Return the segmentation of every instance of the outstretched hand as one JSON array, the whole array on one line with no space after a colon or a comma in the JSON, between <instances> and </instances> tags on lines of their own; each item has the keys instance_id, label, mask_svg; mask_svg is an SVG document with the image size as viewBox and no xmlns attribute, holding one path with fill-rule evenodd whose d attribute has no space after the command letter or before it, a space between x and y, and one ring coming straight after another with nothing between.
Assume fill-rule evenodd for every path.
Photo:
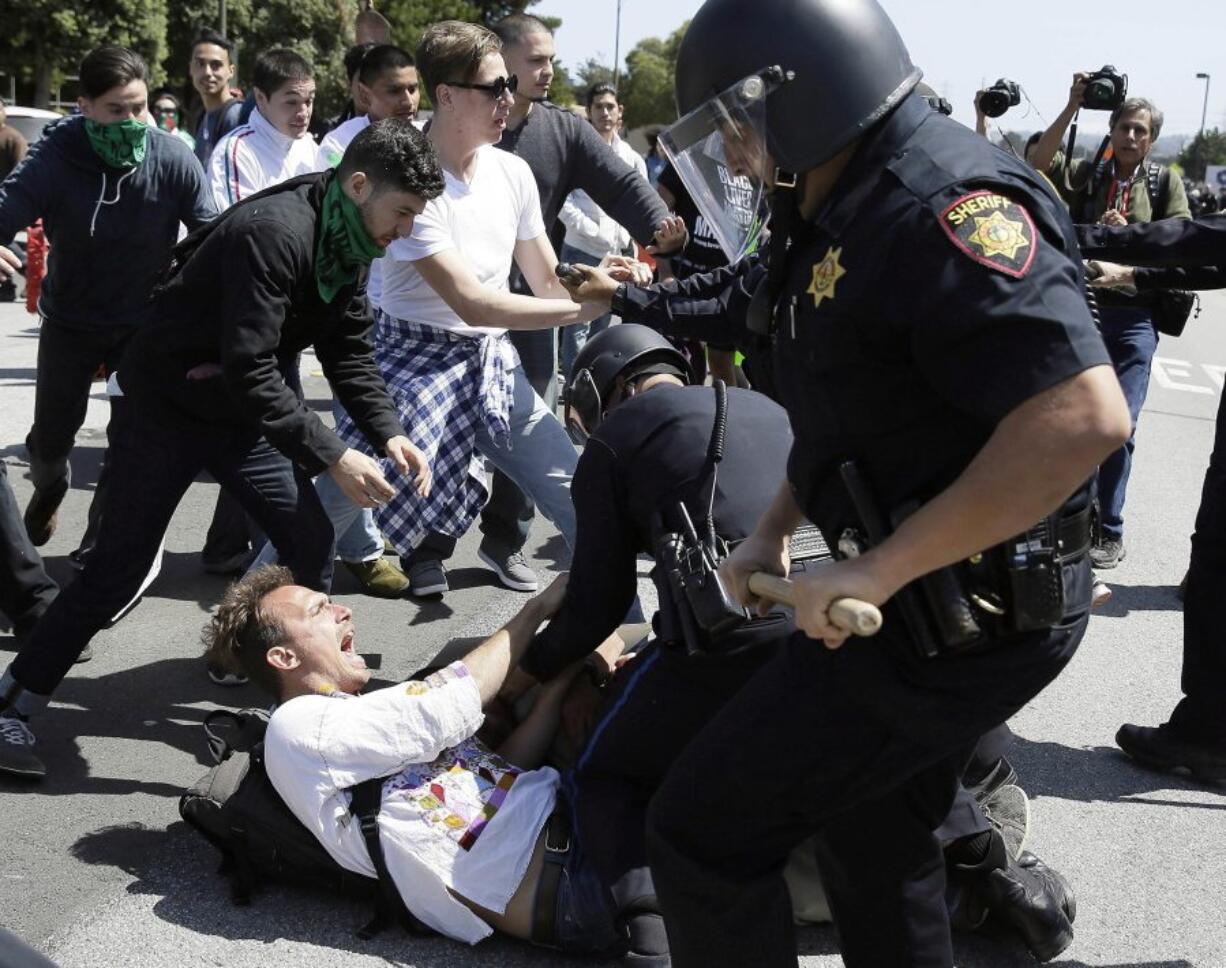
<instances>
[{"instance_id":1,"label":"outstretched hand","mask_svg":"<svg viewBox=\"0 0 1226 968\"><path fill-rule=\"evenodd\" d=\"M413 481L415 493L421 497L428 497L432 482L432 470L424 453L405 437L399 435L388 440L384 450L397 468L401 475Z\"/></svg>"}]
</instances>

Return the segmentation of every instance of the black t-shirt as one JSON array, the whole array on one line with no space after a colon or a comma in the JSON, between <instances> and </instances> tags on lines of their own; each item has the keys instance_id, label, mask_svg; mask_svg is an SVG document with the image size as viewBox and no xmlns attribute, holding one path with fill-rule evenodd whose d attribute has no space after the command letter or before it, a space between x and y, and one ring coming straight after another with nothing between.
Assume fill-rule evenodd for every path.
<instances>
[{"instance_id":1,"label":"black t-shirt","mask_svg":"<svg viewBox=\"0 0 1226 968\"><path fill-rule=\"evenodd\" d=\"M1028 399L1089 368L1111 363L1087 306L1077 244L1065 208L1035 172L912 96L863 142L813 223L789 252L786 279L777 315L775 366L781 401L788 409L796 439L787 473L801 508L832 543L845 527L859 523L841 486L838 466L855 459L886 515L912 502L926 503L960 475L1008 413Z\"/></svg>"},{"instance_id":2,"label":"black t-shirt","mask_svg":"<svg viewBox=\"0 0 1226 968\"><path fill-rule=\"evenodd\" d=\"M672 528L671 509L681 499L699 527L709 499L707 452L717 408L714 389L699 387L656 388L627 401L611 413L588 442L577 466L571 489L577 517L577 534L566 597L561 609L529 649L521 665L535 677L548 680L572 662L592 652L622 621L636 593L636 556L653 551L652 521L657 512L670 515L665 524ZM727 541L737 541L749 535L779 490L792 440L786 413L776 403L753 391L729 388L725 456L718 469L714 506L715 531Z\"/></svg>"}]
</instances>

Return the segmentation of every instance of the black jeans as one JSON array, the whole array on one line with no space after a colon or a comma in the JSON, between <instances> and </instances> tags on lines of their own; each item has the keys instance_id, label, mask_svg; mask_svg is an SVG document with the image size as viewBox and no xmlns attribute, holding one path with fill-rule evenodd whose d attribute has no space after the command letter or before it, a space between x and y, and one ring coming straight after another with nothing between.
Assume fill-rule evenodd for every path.
<instances>
[{"instance_id":1,"label":"black jeans","mask_svg":"<svg viewBox=\"0 0 1226 968\"><path fill-rule=\"evenodd\" d=\"M37 490L54 490L69 483L68 459L78 432L84 421L94 375L101 365L111 374L117 366L132 331L88 330L69 329L44 318L40 331L38 353L34 420L27 441L30 450L31 478Z\"/></svg>"},{"instance_id":2,"label":"black jeans","mask_svg":"<svg viewBox=\"0 0 1226 968\"><path fill-rule=\"evenodd\" d=\"M0 460L0 611L11 620L16 635L23 636L46 610L56 595L58 587L47 575L37 551L30 543L14 493L9 483L6 464Z\"/></svg>"},{"instance_id":3,"label":"black jeans","mask_svg":"<svg viewBox=\"0 0 1226 968\"><path fill-rule=\"evenodd\" d=\"M493 472L490 497L481 513L479 527L486 539L513 552L521 550L527 542L534 515L534 505L518 485L499 470ZM513 331L509 334L532 386L550 408L555 408L558 400L557 377L557 331L553 329L528 331Z\"/></svg>"},{"instance_id":4,"label":"black jeans","mask_svg":"<svg viewBox=\"0 0 1226 968\"><path fill-rule=\"evenodd\" d=\"M848 968L952 965L942 851L933 831L949 811L968 752L982 734L1008 719L1055 677L1071 656L1083 635L1088 611L1052 631L1019 636L961 655L924 661L915 657L896 612L887 608L887 625L875 639L852 641L833 652L797 633L685 750L652 801L648 815L648 853L675 966L794 966L797 962L790 901L781 872L791 850L808 835L819 834L819 862ZM1088 601L1089 566L1084 560L1065 575L1077 588L1068 601Z\"/></svg>"},{"instance_id":5,"label":"black jeans","mask_svg":"<svg viewBox=\"0 0 1226 968\"><path fill-rule=\"evenodd\" d=\"M130 395L131 417L111 439L112 484L108 491L97 544L78 579L61 593L39 622L11 668L15 679L30 692L49 696L95 633L110 623L135 596L156 555L164 533L183 495L201 470L208 470L265 529L278 551L281 563L290 569L298 583L326 591L331 581L333 532L319 502L310 477L251 429L204 424L171 410L157 399Z\"/></svg>"},{"instance_id":6,"label":"black jeans","mask_svg":"<svg viewBox=\"0 0 1226 968\"><path fill-rule=\"evenodd\" d=\"M1184 604L1184 648L1181 684L1184 695L1171 716L1171 724L1189 738L1217 744L1226 744L1226 642L1223 638L1219 609L1226 598L1226 396L1218 409L1213 450L1205 477L1192 540L1192 551Z\"/></svg>"}]
</instances>

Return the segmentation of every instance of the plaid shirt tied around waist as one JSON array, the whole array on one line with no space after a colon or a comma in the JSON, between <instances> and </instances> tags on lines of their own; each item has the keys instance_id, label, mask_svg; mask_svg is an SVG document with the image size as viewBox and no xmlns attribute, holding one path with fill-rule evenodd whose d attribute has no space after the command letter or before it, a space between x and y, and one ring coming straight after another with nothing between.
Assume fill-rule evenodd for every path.
<instances>
[{"instance_id":1,"label":"plaid shirt tied around waist","mask_svg":"<svg viewBox=\"0 0 1226 968\"><path fill-rule=\"evenodd\" d=\"M412 442L423 451L433 471L432 491L426 499L418 496L384 455L375 454L346 413L338 419L337 432L348 445L379 459L386 477L397 487L397 494L374 512L380 527L401 555L408 555L428 533L439 533L458 538L464 535L488 498L483 462L475 447L478 421L495 441L509 437L515 367L519 364L518 355L506 334L469 336L395 318L380 311L375 329L375 356L390 395Z\"/></svg>"}]
</instances>

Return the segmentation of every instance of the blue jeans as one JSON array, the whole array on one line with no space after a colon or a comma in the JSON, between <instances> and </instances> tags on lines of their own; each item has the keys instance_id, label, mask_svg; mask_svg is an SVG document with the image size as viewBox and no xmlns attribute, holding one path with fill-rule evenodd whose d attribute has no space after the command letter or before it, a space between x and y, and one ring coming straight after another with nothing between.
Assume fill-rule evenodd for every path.
<instances>
[{"instance_id":1,"label":"blue jeans","mask_svg":"<svg viewBox=\"0 0 1226 968\"><path fill-rule=\"evenodd\" d=\"M1101 311L1102 333L1129 409L1133 432L1126 443L1103 462L1098 469L1098 490L1101 507L1101 526L1104 537L1119 540L1123 537L1123 511L1135 445L1135 429L1147 394L1152 362L1158 343L1158 335L1153 323L1150 310L1130 307L1103 307Z\"/></svg>"},{"instance_id":2,"label":"blue jeans","mask_svg":"<svg viewBox=\"0 0 1226 968\"><path fill-rule=\"evenodd\" d=\"M575 514L570 494L570 484L577 462L575 447L554 412L534 390L523 368L520 364L512 372L514 382L509 437L500 441L493 440L480 420L476 435L476 449L525 493L529 499L561 533L568 546L573 548L575 535ZM445 559L453 552L456 539L448 535L429 534L413 557Z\"/></svg>"},{"instance_id":3,"label":"blue jeans","mask_svg":"<svg viewBox=\"0 0 1226 968\"><path fill-rule=\"evenodd\" d=\"M560 371L566 380L569 381L574 361L588 339L600 333L610 325L612 317L611 313L607 313L586 324L577 324L560 328ZM559 261L594 266L599 264L600 258L569 245L563 244Z\"/></svg>"}]
</instances>

